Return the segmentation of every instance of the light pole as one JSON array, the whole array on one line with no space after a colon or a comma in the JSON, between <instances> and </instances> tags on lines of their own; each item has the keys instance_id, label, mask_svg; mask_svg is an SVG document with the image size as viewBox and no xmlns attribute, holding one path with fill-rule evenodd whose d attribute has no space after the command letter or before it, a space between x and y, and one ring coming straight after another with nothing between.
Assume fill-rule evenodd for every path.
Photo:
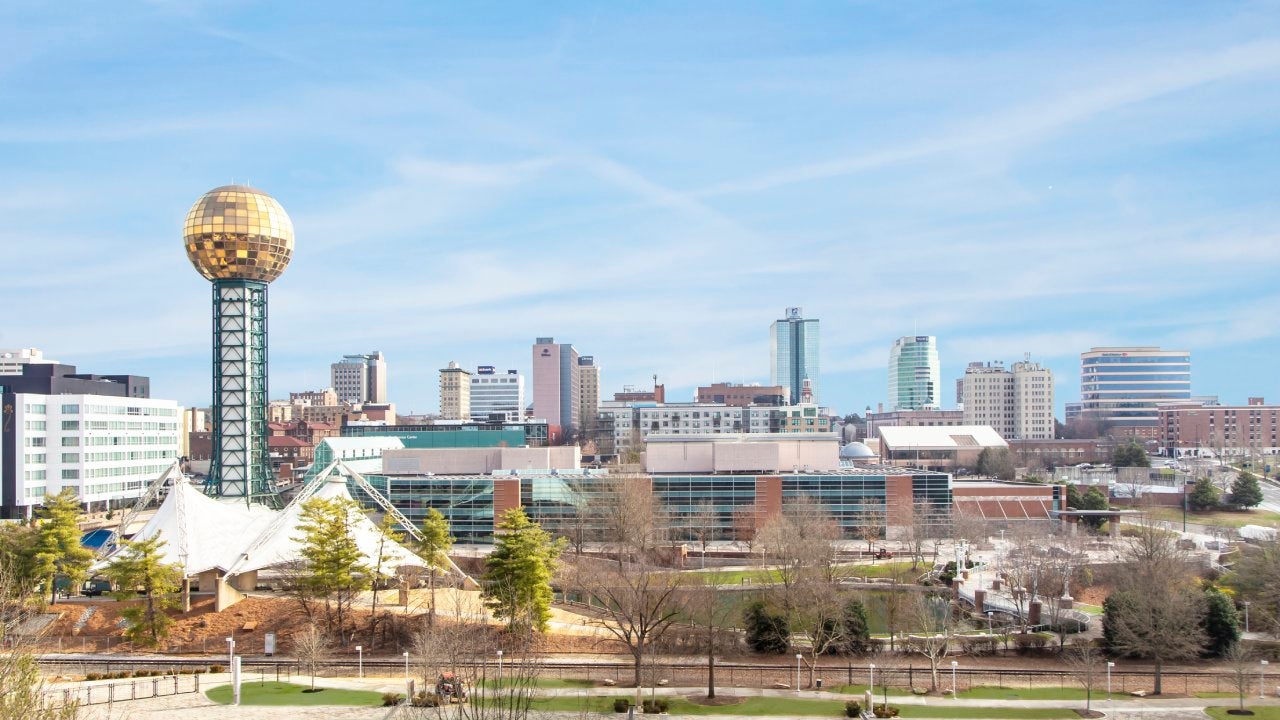
<instances>
[{"instance_id":1,"label":"light pole","mask_svg":"<svg viewBox=\"0 0 1280 720\"><path fill-rule=\"evenodd\" d=\"M355 648L358 654L358 677L361 678L363 677L363 666L362 661L363 649L361 645L357 645Z\"/></svg>"},{"instance_id":2,"label":"light pole","mask_svg":"<svg viewBox=\"0 0 1280 720\"><path fill-rule=\"evenodd\" d=\"M953 686L952 689L953 693L952 698L956 697L957 695L956 673L958 665L958 661L951 661L952 675L952 682Z\"/></svg>"},{"instance_id":3,"label":"light pole","mask_svg":"<svg viewBox=\"0 0 1280 720\"><path fill-rule=\"evenodd\" d=\"M1111 703L1111 671L1116 666L1114 662L1109 661L1106 663L1107 677L1107 688L1108 702Z\"/></svg>"},{"instance_id":4,"label":"light pole","mask_svg":"<svg viewBox=\"0 0 1280 720\"><path fill-rule=\"evenodd\" d=\"M229 656L228 667L228 671L230 671L231 667L234 663L234 657L235 641L233 637L227 637L226 641L228 645L228 652Z\"/></svg>"},{"instance_id":5,"label":"light pole","mask_svg":"<svg viewBox=\"0 0 1280 720\"><path fill-rule=\"evenodd\" d=\"M1269 662L1264 659L1260 661L1260 693L1259 695L1260 699L1265 698L1265 670Z\"/></svg>"},{"instance_id":6,"label":"light pole","mask_svg":"<svg viewBox=\"0 0 1280 720\"><path fill-rule=\"evenodd\" d=\"M1248 633L1250 631L1249 610L1251 602L1249 601L1244 601L1243 604L1244 608L1245 622L1245 633Z\"/></svg>"},{"instance_id":7,"label":"light pole","mask_svg":"<svg viewBox=\"0 0 1280 720\"><path fill-rule=\"evenodd\" d=\"M869 693L874 697L874 678L875 664L870 662L869 667L870 678L869 681Z\"/></svg>"},{"instance_id":8,"label":"light pole","mask_svg":"<svg viewBox=\"0 0 1280 720\"><path fill-rule=\"evenodd\" d=\"M496 651L497 659L497 685L500 690L502 675L502 666L503 650L500 649Z\"/></svg>"},{"instance_id":9,"label":"light pole","mask_svg":"<svg viewBox=\"0 0 1280 720\"><path fill-rule=\"evenodd\" d=\"M991 635L993 634L993 626L992 621L993 611L989 610L986 613L988 621L988 634Z\"/></svg>"},{"instance_id":10,"label":"light pole","mask_svg":"<svg viewBox=\"0 0 1280 720\"><path fill-rule=\"evenodd\" d=\"M409 669L409 652L406 651L402 653L404 660L404 671L406 687L406 702L412 703L413 697L412 688L410 684Z\"/></svg>"},{"instance_id":11,"label":"light pole","mask_svg":"<svg viewBox=\"0 0 1280 720\"><path fill-rule=\"evenodd\" d=\"M795 657L797 661L796 670L796 691L799 692L801 685L800 686L801 680L801 662L803 657L801 653L796 653Z\"/></svg>"}]
</instances>

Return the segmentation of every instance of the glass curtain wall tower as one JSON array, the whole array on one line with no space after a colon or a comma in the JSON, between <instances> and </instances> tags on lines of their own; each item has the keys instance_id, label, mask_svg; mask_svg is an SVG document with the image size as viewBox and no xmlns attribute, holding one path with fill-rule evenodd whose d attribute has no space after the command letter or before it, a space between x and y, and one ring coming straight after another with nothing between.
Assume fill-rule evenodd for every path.
<instances>
[{"instance_id":1,"label":"glass curtain wall tower","mask_svg":"<svg viewBox=\"0 0 1280 720\"><path fill-rule=\"evenodd\" d=\"M801 307L786 308L786 317L773 322L770 327L771 359L771 385L786 387L789 392L789 403L796 404L800 402L805 379L809 380L813 403L820 404L819 319L804 319Z\"/></svg>"},{"instance_id":2,"label":"glass curtain wall tower","mask_svg":"<svg viewBox=\"0 0 1280 720\"><path fill-rule=\"evenodd\" d=\"M935 336L905 336L896 340L891 349L889 364L889 400L894 410L938 409L940 401L940 365Z\"/></svg>"},{"instance_id":3,"label":"glass curtain wall tower","mask_svg":"<svg viewBox=\"0 0 1280 720\"><path fill-rule=\"evenodd\" d=\"M212 496L241 498L250 503L278 504L267 448L267 285L281 275L291 258L294 241L292 223L280 204L265 193L245 186L233 185L212 189L195 203L185 219L184 238L189 258L199 273L213 283L213 338L212 457L205 491Z\"/></svg>"}]
</instances>

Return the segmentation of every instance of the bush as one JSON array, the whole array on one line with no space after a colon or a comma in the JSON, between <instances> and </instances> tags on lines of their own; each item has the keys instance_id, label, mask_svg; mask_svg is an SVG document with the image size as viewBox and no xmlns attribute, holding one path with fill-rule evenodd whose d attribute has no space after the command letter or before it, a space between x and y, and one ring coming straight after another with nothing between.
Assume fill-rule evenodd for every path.
<instances>
[{"instance_id":1,"label":"bush","mask_svg":"<svg viewBox=\"0 0 1280 720\"><path fill-rule=\"evenodd\" d=\"M669 703L667 699L663 698L642 700L642 709L645 714L649 714L664 713L668 711Z\"/></svg>"},{"instance_id":2,"label":"bush","mask_svg":"<svg viewBox=\"0 0 1280 720\"><path fill-rule=\"evenodd\" d=\"M382 694L382 703L384 707L388 707L398 705L404 697L404 695L400 693L390 692L386 692Z\"/></svg>"},{"instance_id":3,"label":"bush","mask_svg":"<svg viewBox=\"0 0 1280 720\"><path fill-rule=\"evenodd\" d=\"M219 664L209 665L208 672L213 673L220 673L224 671L224 666L218 665Z\"/></svg>"},{"instance_id":4,"label":"bush","mask_svg":"<svg viewBox=\"0 0 1280 720\"><path fill-rule=\"evenodd\" d=\"M899 708L883 704L873 705L873 714L878 718L891 718L899 716Z\"/></svg>"},{"instance_id":5,"label":"bush","mask_svg":"<svg viewBox=\"0 0 1280 720\"><path fill-rule=\"evenodd\" d=\"M615 713L627 713L631 704L629 698L615 698L613 702L613 708Z\"/></svg>"},{"instance_id":6,"label":"bush","mask_svg":"<svg viewBox=\"0 0 1280 720\"><path fill-rule=\"evenodd\" d=\"M788 652L791 634L786 615L771 611L763 601L757 600L748 605L744 613L744 621L748 646L755 652L770 654L777 654Z\"/></svg>"},{"instance_id":7,"label":"bush","mask_svg":"<svg viewBox=\"0 0 1280 720\"><path fill-rule=\"evenodd\" d=\"M855 700L849 700L845 702L845 716L849 718L860 718L862 708L860 702Z\"/></svg>"},{"instance_id":8,"label":"bush","mask_svg":"<svg viewBox=\"0 0 1280 720\"><path fill-rule=\"evenodd\" d=\"M85 679L87 681L94 681L102 679L102 675L100 673L92 672L86 674Z\"/></svg>"},{"instance_id":9,"label":"bush","mask_svg":"<svg viewBox=\"0 0 1280 720\"><path fill-rule=\"evenodd\" d=\"M1012 636L1015 645L1019 654L1025 654L1045 648L1048 644L1049 638L1038 633L1019 633Z\"/></svg>"},{"instance_id":10,"label":"bush","mask_svg":"<svg viewBox=\"0 0 1280 720\"><path fill-rule=\"evenodd\" d=\"M440 697L434 692L427 692L426 690L417 692L410 704L415 707L426 707L430 708L439 707L442 703Z\"/></svg>"}]
</instances>

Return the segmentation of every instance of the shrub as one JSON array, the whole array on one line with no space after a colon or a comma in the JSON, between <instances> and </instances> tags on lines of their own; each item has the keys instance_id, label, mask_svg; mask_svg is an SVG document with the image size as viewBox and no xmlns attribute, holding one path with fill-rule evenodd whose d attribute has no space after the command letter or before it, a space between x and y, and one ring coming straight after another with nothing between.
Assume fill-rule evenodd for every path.
<instances>
[{"instance_id":1,"label":"shrub","mask_svg":"<svg viewBox=\"0 0 1280 720\"><path fill-rule=\"evenodd\" d=\"M400 703L404 696L404 694L392 692L384 692L382 695L382 703L384 707L394 706Z\"/></svg>"},{"instance_id":2,"label":"shrub","mask_svg":"<svg viewBox=\"0 0 1280 720\"><path fill-rule=\"evenodd\" d=\"M1013 639L1019 653L1027 653L1045 648L1048 643L1048 637L1037 633L1020 633L1014 635Z\"/></svg>"},{"instance_id":3,"label":"shrub","mask_svg":"<svg viewBox=\"0 0 1280 720\"><path fill-rule=\"evenodd\" d=\"M669 707L669 701L664 698L642 700L642 709L645 714L654 714L667 712Z\"/></svg>"},{"instance_id":4,"label":"shrub","mask_svg":"<svg viewBox=\"0 0 1280 720\"><path fill-rule=\"evenodd\" d=\"M220 673L224 671L224 667L218 664L209 665L208 672L213 673Z\"/></svg>"},{"instance_id":5,"label":"shrub","mask_svg":"<svg viewBox=\"0 0 1280 720\"><path fill-rule=\"evenodd\" d=\"M885 704L879 704L873 706L873 714L878 718L891 718L899 716L899 708L893 706L889 706Z\"/></svg>"},{"instance_id":6,"label":"shrub","mask_svg":"<svg viewBox=\"0 0 1280 720\"><path fill-rule=\"evenodd\" d=\"M629 698L615 698L613 702L613 708L615 713L627 713L631 705Z\"/></svg>"},{"instance_id":7,"label":"shrub","mask_svg":"<svg viewBox=\"0 0 1280 720\"><path fill-rule=\"evenodd\" d=\"M102 679L102 674L94 672L86 673L85 680L88 681L94 681Z\"/></svg>"},{"instance_id":8,"label":"shrub","mask_svg":"<svg viewBox=\"0 0 1280 720\"><path fill-rule=\"evenodd\" d=\"M845 716L849 718L859 718L861 715L861 710L862 708L860 702L855 700L849 700L845 702Z\"/></svg>"},{"instance_id":9,"label":"shrub","mask_svg":"<svg viewBox=\"0 0 1280 720\"><path fill-rule=\"evenodd\" d=\"M435 692L428 692L424 690L416 693L411 703L413 707L425 707L432 708L441 706L441 699Z\"/></svg>"}]
</instances>

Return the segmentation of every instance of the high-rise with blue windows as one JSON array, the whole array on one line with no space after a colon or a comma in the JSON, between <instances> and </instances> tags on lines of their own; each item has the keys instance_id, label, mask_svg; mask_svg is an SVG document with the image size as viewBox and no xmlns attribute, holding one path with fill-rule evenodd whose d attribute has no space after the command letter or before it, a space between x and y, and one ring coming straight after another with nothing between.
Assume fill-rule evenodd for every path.
<instances>
[{"instance_id":1,"label":"high-rise with blue windows","mask_svg":"<svg viewBox=\"0 0 1280 720\"><path fill-rule=\"evenodd\" d=\"M1157 347L1096 347L1081 355L1081 413L1117 429L1129 428L1137 434L1153 436L1158 429L1158 403L1191 399L1191 359L1188 351L1163 350Z\"/></svg>"},{"instance_id":2,"label":"high-rise with blue windows","mask_svg":"<svg viewBox=\"0 0 1280 720\"><path fill-rule=\"evenodd\" d=\"M786 387L789 392L789 403L794 404L801 402L804 381L809 380L813 403L818 404L820 396L819 335L819 321L815 319L804 319L801 307L786 308L786 317L773 322L770 327L771 357L771 385Z\"/></svg>"}]
</instances>

